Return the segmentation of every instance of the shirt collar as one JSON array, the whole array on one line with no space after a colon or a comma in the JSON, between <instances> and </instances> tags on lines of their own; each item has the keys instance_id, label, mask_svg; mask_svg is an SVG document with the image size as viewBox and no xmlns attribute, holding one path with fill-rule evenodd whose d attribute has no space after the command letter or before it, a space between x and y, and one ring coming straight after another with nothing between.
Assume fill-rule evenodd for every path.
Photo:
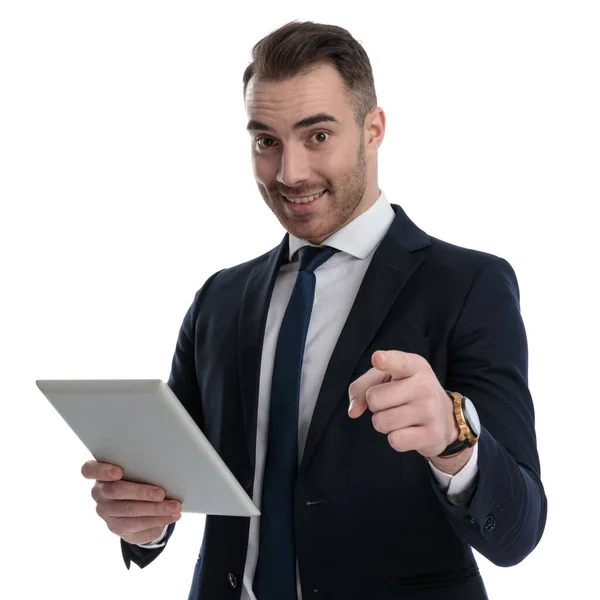
<instances>
[{"instance_id":1,"label":"shirt collar","mask_svg":"<svg viewBox=\"0 0 600 600\"><path fill-rule=\"evenodd\" d=\"M379 197L370 208L322 242L321 246L330 246L357 258L366 259L382 240L395 218L395 213L382 190ZM289 233L289 244L288 248L290 261L301 247L313 245L308 241L299 239Z\"/></svg>"}]
</instances>

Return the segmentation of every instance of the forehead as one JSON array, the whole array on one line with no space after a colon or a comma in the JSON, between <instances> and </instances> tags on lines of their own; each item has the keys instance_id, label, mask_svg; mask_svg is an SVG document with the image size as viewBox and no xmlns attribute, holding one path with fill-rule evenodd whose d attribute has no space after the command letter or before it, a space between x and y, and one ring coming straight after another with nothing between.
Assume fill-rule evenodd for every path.
<instances>
[{"instance_id":1,"label":"forehead","mask_svg":"<svg viewBox=\"0 0 600 600\"><path fill-rule=\"evenodd\" d=\"M249 119L264 123L274 129L284 129L313 114L325 113L334 115L340 123L353 118L353 114L348 93L342 78L333 66L327 65L320 65L309 72L284 81L273 82L251 79L246 92L246 109Z\"/></svg>"}]
</instances>

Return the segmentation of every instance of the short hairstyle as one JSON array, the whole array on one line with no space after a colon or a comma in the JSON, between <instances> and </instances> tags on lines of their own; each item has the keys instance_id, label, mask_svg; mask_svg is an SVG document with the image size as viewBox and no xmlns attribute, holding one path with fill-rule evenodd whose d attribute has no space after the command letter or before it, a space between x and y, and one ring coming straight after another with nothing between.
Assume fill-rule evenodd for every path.
<instances>
[{"instance_id":1,"label":"short hairstyle","mask_svg":"<svg viewBox=\"0 0 600 600\"><path fill-rule=\"evenodd\" d=\"M243 77L243 92L245 97L248 84L252 77L267 81L283 81L308 72L321 64L329 64L335 68L342 78L349 94L356 121L359 126L363 125L366 116L377 104L372 68L367 54L360 43L346 30L338 26L307 22L292 21L274 31L255 44L252 51L252 61L245 70Z\"/></svg>"}]
</instances>

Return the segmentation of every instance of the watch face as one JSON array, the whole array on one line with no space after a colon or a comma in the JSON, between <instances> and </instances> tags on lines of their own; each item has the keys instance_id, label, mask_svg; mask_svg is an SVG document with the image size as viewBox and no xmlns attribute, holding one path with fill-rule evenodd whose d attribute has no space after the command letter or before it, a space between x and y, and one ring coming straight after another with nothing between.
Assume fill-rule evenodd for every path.
<instances>
[{"instance_id":1,"label":"watch face","mask_svg":"<svg viewBox=\"0 0 600 600\"><path fill-rule=\"evenodd\" d=\"M470 427L474 434L479 437L481 430L481 426L479 418L476 410L474 405L470 399L466 397L464 397L463 411Z\"/></svg>"}]
</instances>

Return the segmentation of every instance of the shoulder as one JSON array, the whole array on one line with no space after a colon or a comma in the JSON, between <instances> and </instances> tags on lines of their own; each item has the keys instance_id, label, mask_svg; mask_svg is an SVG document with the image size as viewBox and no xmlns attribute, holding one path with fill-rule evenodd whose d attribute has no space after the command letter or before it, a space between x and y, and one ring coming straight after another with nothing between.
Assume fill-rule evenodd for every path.
<instances>
[{"instance_id":1,"label":"shoulder","mask_svg":"<svg viewBox=\"0 0 600 600\"><path fill-rule=\"evenodd\" d=\"M431 241L428 259L441 267L452 268L466 268L479 269L485 266L492 265L496 263L508 263L503 257L484 251L457 245L431 236L428 237Z\"/></svg>"},{"instance_id":2,"label":"shoulder","mask_svg":"<svg viewBox=\"0 0 600 600\"><path fill-rule=\"evenodd\" d=\"M250 275L257 266L263 265L272 257L273 253L278 251L278 247L260 256L234 266L222 269L212 274L196 292L191 309L196 316L202 305L203 308L238 304Z\"/></svg>"},{"instance_id":3,"label":"shoulder","mask_svg":"<svg viewBox=\"0 0 600 600\"><path fill-rule=\"evenodd\" d=\"M488 269L499 269L511 273L514 277L514 271L506 259L488 252L459 245L437 238L427 233L413 222L400 205L391 205L397 215L388 233L405 251L412 253L423 253L423 269L428 275L444 277L458 277L461 281L474 279L479 273Z\"/></svg>"},{"instance_id":4,"label":"shoulder","mask_svg":"<svg viewBox=\"0 0 600 600\"><path fill-rule=\"evenodd\" d=\"M457 245L429 236L431 244L427 250L425 262L430 269L456 276L473 279L480 275L490 271L502 272L516 279L515 271L509 261L503 257L487 252Z\"/></svg>"},{"instance_id":5,"label":"shoulder","mask_svg":"<svg viewBox=\"0 0 600 600\"><path fill-rule=\"evenodd\" d=\"M204 285L206 287L209 282L211 293L218 293L227 290L230 294L239 288L242 289L253 270L258 266L262 265L268 261L274 252L277 252L276 248L260 256L234 266L222 269L211 276Z\"/></svg>"},{"instance_id":6,"label":"shoulder","mask_svg":"<svg viewBox=\"0 0 600 600\"><path fill-rule=\"evenodd\" d=\"M514 268L504 257L480 250L457 245L428 235L430 244L422 249L424 255L421 266L416 275L416 283L436 296L440 302L456 303L461 304L472 294L483 295L489 298L490 294L498 294L505 296L507 291L511 298L518 300L520 296L519 285Z\"/></svg>"}]
</instances>

